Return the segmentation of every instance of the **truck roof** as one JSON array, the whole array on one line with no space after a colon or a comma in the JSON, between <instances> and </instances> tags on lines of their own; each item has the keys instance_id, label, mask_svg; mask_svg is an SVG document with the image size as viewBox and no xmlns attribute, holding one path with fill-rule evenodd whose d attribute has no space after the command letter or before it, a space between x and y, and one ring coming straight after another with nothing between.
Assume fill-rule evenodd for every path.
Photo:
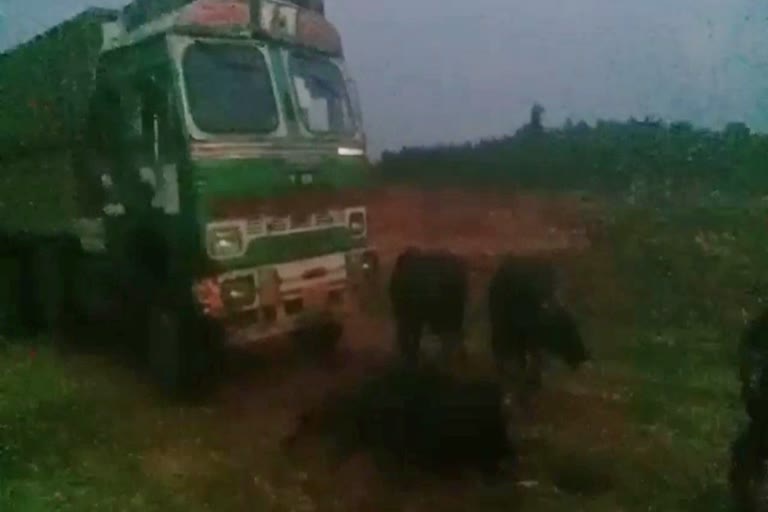
<instances>
[{"instance_id":1,"label":"truck roof","mask_svg":"<svg viewBox=\"0 0 768 512\"><path fill-rule=\"evenodd\" d=\"M341 55L342 51L340 37L334 26L324 18L324 0L135 0L124 8L115 27L114 36L106 40L104 49L109 50L133 45L151 37L170 32L221 37L262 38L277 40L291 44L302 45L326 53Z\"/></svg>"},{"instance_id":2,"label":"truck roof","mask_svg":"<svg viewBox=\"0 0 768 512\"><path fill-rule=\"evenodd\" d=\"M195 1L196 0L134 0L123 8L122 13L123 22L125 26L126 30L130 31L141 25L145 24L160 17L165 14L183 7ZM324 15L324 0L291 0L292 3L302 8L311 10ZM258 4L258 0L254 1L250 0L251 7Z\"/></svg>"}]
</instances>

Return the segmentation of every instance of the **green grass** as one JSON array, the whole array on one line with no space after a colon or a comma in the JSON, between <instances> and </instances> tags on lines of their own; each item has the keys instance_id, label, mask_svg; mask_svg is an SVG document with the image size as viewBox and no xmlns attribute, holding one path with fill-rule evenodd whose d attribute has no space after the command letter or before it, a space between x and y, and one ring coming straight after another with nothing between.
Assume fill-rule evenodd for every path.
<instances>
[{"instance_id":1,"label":"green grass","mask_svg":"<svg viewBox=\"0 0 768 512\"><path fill-rule=\"evenodd\" d=\"M279 394L285 379L257 378L250 389L227 395L223 401L197 407L177 407L159 400L137 374L105 358L61 355L34 342L0 345L0 356L0 510L20 511L79 510L352 510L367 502L367 510L436 510L465 510L716 511L728 509L725 479L728 446L744 416L738 400L734 355L744 316L756 312L765 286L764 262L768 259L768 210L757 204L735 208L677 210L623 209L614 211L605 242L564 262L568 283L567 297L581 317L597 358L594 370L573 374L558 369L548 376L538 412L523 427L519 480L490 486L473 480L443 483L428 479L407 485L367 476L366 470L338 466L329 452L317 448L298 456L287 456L279 447L279 438L291 426L290 401L300 397Z\"/></svg>"},{"instance_id":2,"label":"green grass","mask_svg":"<svg viewBox=\"0 0 768 512\"><path fill-rule=\"evenodd\" d=\"M0 510L162 510L172 502L172 495L143 477L132 455L133 444L118 435L118 425L123 421L127 397L120 392L121 384L136 385L121 376L119 370L113 368L112 375L105 375L99 366L75 364L71 361L63 361L49 349L34 350L31 345L24 348L10 347L0 353Z\"/></svg>"},{"instance_id":3,"label":"green grass","mask_svg":"<svg viewBox=\"0 0 768 512\"><path fill-rule=\"evenodd\" d=\"M617 224L613 226L609 246L603 248L615 263L619 280L623 283L631 305L623 319L629 327L609 355L632 392L625 408L633 431L650 435L660 446L642 461L651 473L642 476L657 484L647 487L646 505L663 511L665 502L672 509L727 510L725 478L728 446L743 417L737 393L735 351L745 318L755 313L760 304L764 263L768 258L768 228L765 208L752 207L679 211L638 210L621 212Z\"/></svg>"}]
</instances>

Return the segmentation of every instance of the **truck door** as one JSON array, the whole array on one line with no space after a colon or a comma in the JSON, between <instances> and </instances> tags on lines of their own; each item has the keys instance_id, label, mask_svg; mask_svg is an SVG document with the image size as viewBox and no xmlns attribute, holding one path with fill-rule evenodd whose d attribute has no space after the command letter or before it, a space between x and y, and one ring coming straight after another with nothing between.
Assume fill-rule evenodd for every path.
<instances>
[{"instance_id":1,"label":"truck door","mask_svg":"<svg viewBox=\"0 0 768 512\"><path fill-rule=\"evenodd\" d=\"M164 67L139 71L126 81L122 96L123 113L122 126L122 157L115 176L118 193L125 208L125 214L119 223L121 233L121 256L145 277L161 279L167 274L169 237L172 232L170 219L180 213L180 205L178 185L178 154L179 142L177 117L174 113L168 73Z\"/></svg>"},{"instance_id":2,"label":"truck door","mask_svg":"<svg viewBox=\"0 0 768 512\"><path fill-rule=\"evenodd\" d=\"M169 85L168 73L163 69L142 73L133 80L133 86L129 92L131 107L130 117L126 126L131 132L126 141L130 148L130 163L126 169L127 181L131 184L133 197L131 202L136 210L168 215L178 214L180 209L178 187L178 126Z\"/></svg>"},{"instance_id":3,"label":"truck door","mask_svg":"<svg viewBox=\"0 0 768 512\"><path fill-rule=\"evenodd\" d=\"M76 201L79 213L74 227L79 236L82 248L89 253L101 253L107 250L111 217L120 216L125 212L119 197L115 193L114 180L115 172L121 159L121 146L119 121L122 117L120 90L103 75L98 75L92 96L89 97L87 115L82 132L78 134L72 157L72 166L77 187L76 192Z\"/></svg>"}]
</instances>

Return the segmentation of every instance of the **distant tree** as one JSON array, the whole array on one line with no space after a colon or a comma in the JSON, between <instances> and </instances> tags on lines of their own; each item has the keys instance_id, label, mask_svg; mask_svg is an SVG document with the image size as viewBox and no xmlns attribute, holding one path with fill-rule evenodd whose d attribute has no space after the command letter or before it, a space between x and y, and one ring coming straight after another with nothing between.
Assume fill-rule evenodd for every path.
<instances>
[{"instance_id":1,"label":"distant tree","mask_svg":"<svg viewBox=\"0 0 768 512\"><path fill-rule=\"evenodd\" d=\"M577 123L575 127L575 131L578 133L587 133L590 131L590 127L588 123L583 120L582 120Z\"/></svg>"},{"instance_id":2,"label":"distant tree","mask_svg":"<svg viewBox=\"0 0 768 512\"><path fill-rule=\"evenodd\" d=\"M693 126L690 122L684 121L673 122L670 126L670 132L677 134L692 134L694 130Z\"/></svg>"},{"instance_id":3,"label":"distant tree","mask_svg":"<svg viewBox=\"0 0 768 512\"><path fill-rule=\"evenodd\" d=\"M745 124L741 122L731 122L726 125L724 132L724 136L728 139L736 139L741 140L745 139L749 137L751 133L749 127Z\"/></svg>"},{"instance_id":4,"label":"distant tree","mask_svg":"<svg viewBox=\"0 0 768 512\"><path fill-rule=\"evenodd\" d=\"M530 131L537 133L541 133L543 130L542 118L545 111L544 107L539 104L540 103L536 103L532 106L530 116L529 127Z\"/></svg>"},{"instance_id":5,"label":"distant tree","mask_svg":"<svg viewBox=\"0 0 768 512\"><path fill-rule=\"evenodd\" d=\"M630 118L626 121L598 120L590 126L584 121L568 119L560 129L544 131L542 122L544 107L535 103L531 108L529 121L512 135L488 138L472 143L403 148L383 155L382 166L390 176L416 180L449 180L479 183L507 182L522 186L555 187L561 188L574 187L623 194L639 183L646 187L648 193L668 200L685 191L703 190L707 187L720 190L749 191L768 188L768 174L762 172L764 155L768 149L768 136L753 134L744 123L730 123L721 132L697 127L686 121L670 123L655 117Z\"/></svg>"}]
</instances>

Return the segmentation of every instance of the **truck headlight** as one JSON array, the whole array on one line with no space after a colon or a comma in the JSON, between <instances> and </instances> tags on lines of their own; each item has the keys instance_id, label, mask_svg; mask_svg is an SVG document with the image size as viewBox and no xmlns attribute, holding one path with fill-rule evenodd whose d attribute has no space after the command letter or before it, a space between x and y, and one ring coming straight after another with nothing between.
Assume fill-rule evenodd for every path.
<instances>
[{"instance_id":1,"label":"truck headlight","mask_svg":"<svg viewBox=\"0 0 768 512\"><path fill-rule=\"evenodd\" d=\"M240 228L236 226L220 226L209 228L207 234L207 245L209 254L211 257L219 259L235 257L241 255L243 251L243 237Z\"/></svg>"},{"instance_id":2,"label":"truck headlight","mask_svg":"<svg viewBox=\"0 0 768 512\"><path fill-rule=\"evenodd\" d=\"M366 215L364 210L353 210L348 213L347 222L348 227L353 237L361 237L365 235L367 230L366 219Z\"/></svg>"}]
</instances>

